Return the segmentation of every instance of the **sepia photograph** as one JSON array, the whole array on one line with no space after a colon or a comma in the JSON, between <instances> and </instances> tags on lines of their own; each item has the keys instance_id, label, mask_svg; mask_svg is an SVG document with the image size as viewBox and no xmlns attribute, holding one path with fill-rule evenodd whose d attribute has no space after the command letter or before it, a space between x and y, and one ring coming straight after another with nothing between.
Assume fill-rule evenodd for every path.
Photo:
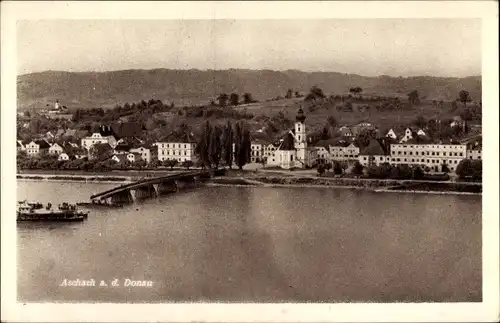
<instances>
[{"instance_id":1,"label":"sepia photograph","mask_svg":"<svg viewBox=\"0 0 500 323\"><path fill-rule=\"evenodd\" d=\"M498 138L498 120L493 120L496 139L483 146L483 129L493 109L498 117L498 99L485 99L484 23L481 17L305 17L219 17L214 16L155 18L126 17L78 19L63 15L42 19L34 15L16 20L11 29L15 45L10 77L13 101L7 108L2 99L2 129L5 109L10 109L12 131L1 140L12 145L12 183L2 182L2 203L6 192L13 211L2 212L2 228L11 219L14 251L15 303L28 304L231 304L485 304L485 256L485 218L493 216L498 225L498 208L487 214L482 185L498 196L498 184L486 186L487 177L498 173L482 171L486 159L498 162L497 149L490 143Z\"/></svg>"}]
</instances>

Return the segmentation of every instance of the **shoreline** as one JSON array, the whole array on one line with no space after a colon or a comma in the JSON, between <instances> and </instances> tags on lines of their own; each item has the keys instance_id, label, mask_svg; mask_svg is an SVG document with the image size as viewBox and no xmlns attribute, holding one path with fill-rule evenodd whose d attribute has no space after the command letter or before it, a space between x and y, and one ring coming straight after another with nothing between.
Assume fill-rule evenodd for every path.
<instances>
[{"instance_id":1,"label":"shoreline","mask_svg":"<svg viewBox=\"0 0 500 323\"><path fill-rule=\"evenodd\" d=\"M268 176L253 176L250 173L249 176L241 176L215 177L204 186L245 187L304 188L325 188L362 190L379 193L404 193L427 194L456 195L482 195L482 191L476 192L458 190L456 186L468 186L472 185L478 187L482 190L482 184L478 183L456 182L430 182L426 184L445 186L437 189L419 189L419 187L402 189L399 187L407 185L418 185L423 183L409 180L386 180L339 178L315 177L275 176L277 175ZM98 183L124 185L142 178L134 176L104 175L70 175L36 174L17 174L17 180L30 181L68 182L73 183Z\"/></svg>"}]
</instances>

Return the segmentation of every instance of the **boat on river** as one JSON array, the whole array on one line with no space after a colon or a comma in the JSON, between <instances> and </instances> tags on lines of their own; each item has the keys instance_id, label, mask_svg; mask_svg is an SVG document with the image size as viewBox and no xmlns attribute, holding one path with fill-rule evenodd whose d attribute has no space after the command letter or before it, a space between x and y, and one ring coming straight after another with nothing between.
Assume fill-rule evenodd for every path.
<instances>
[{"instance_id":1,"label":"boat on river","mask_svg":"<svg viewBox=\"0 0 500 323\"><path fill-rule=\"evenodd\" d=\"M59 205L57 209L52 208L51 202L44 206L40 203L32 203L25 201L18 202L17 215L17 222L69 222L82 221L88 217L88 212L78 210L77 206L72 204L66 203Z\"/></svg>"}]
</instances>

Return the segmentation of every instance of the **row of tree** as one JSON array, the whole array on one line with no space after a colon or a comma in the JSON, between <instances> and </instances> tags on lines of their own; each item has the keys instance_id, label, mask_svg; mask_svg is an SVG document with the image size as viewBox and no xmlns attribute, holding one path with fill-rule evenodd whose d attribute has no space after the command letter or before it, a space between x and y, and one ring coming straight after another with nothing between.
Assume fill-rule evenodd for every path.
<instances>
[{"instance_id":1,"label":"row of tree","mask_svg":"<svg viewBox=\"0 0 500 323\"><path fill-rule=\"evenodd\" d=\"M203 126L199 140L196 146L196 153L200 162L203 167L211 168L212 166L217 169L221 164L222 161L231 169L233 162L241 169L250 161L251 149L251 145L250 132L246 123L241 121L236 123L234 129L230 121L223 127L218 125L214 125L207 120Z\"/></svg>"},{"instance_id":2,"label":"row of tree","mask_svg":"<svg viewBox=\"0 0 500 323\"><path fill-rule=\"evenodd\" d=\"M225 93L221 93L216 99L218 103L218 105L224 107L228 105L236 106L240 104L240 103L247 104L257 102L252 97L251 93L244 93L243 96L243 102L240 102L240 96L236 93L232 92L234 93L229 94ZM215 105L215 101L211 101L211 105Z\"/></svg>"}]
</instances>

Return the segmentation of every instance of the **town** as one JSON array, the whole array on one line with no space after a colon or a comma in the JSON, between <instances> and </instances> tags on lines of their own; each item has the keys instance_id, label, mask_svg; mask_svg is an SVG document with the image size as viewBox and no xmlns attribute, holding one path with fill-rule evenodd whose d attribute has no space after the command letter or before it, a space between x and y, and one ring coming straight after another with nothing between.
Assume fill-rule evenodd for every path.
<instances>
[{"instance_id":1,"label":"town","mask_svg":"<svg viewBox=\"0 0 500 323\"><path fill-rule=\"evenodd\" d=\"M395 168L400 177L413 173L445 173L454 175L458 172L463 177L481 178L481 125L468 123L477 107L469 108L470 102L467 91L461 91L457 100L451 105L464 104L466 112L447 120L426 120L420 115L412 123L383 128L367 120L349 125L340 123L332 116L328 117L327 124L323 129L310 129L303 107L308 107L311 112L325 102L339 100L344 101L344 97L331 96L327 99L319 88L313 87L305 98L297 92L288 91L285 97L273 100L289 99L295 96L297 110L294 123L286 119L281 111L278 115L285 128L273 138L264 134L265 128L250 131L245 117L236 123L236 132L230 121L224 126L212 126L208 120L196 132L183 122L160 139L152 139L144 125L137 121L123 121L94 124L92 129L68 129L67 106L61 107L57 100L52 110L42 112L42 118L54 120L65 123L65 129L56 128L43 133L30 133L34 120L20 113L18 128L30 134L17 142L18 168L42 168L92 170L159 168L227 166L274 169L316 169L320 175L331 170L336 176L348 173L359 176L365 174L372 177L390 177L391 168ZM231 110L228 99L238 104L238 96L223 94L217 98L222 109ZM362 88L351 88L343 107L352 107L351 101L359 100ZM162 106L161 101L152 100L148 102L121 108L127 110ZM85 115L94 112L78 110L71 115L75 124ZM408 94L408 102L418 100L418 93L412 92ZM246 94L244 103L250 103L250 95ZM358 109L370 109L366 104ZM376 105L377 110L383 109Z\"/></svg>"}]
</instances>

